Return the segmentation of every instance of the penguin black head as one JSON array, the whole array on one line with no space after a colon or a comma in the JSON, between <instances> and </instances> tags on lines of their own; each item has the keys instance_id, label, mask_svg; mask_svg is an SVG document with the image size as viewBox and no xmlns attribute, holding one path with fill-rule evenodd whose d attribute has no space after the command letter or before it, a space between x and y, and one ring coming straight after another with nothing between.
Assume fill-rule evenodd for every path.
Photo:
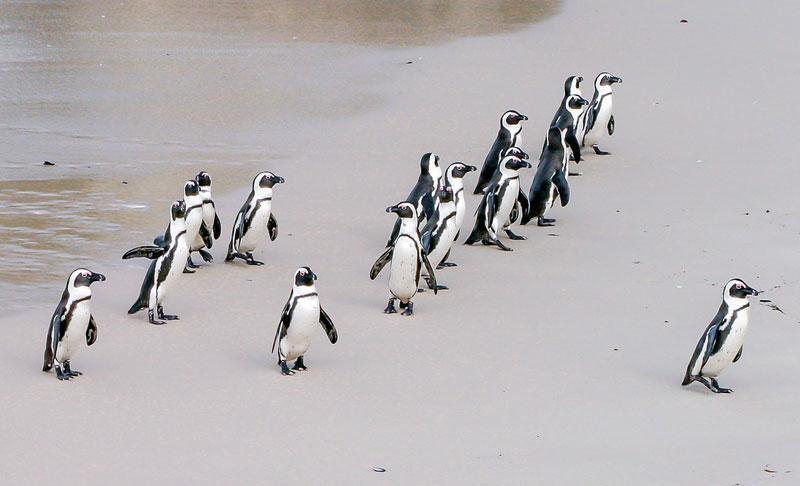
<instances>
[{"instance_id":1,"label":"penguin black head","mask_svg":"<svg viewBox=\"0 0 800 486\"><path fill-rule=\"evenodd\" d=\"M422 173L430 173L435 168L439 168L439 159L438 155L431 153L427 153L422 156L420 163L420 168ZM441 173L438 174L441 175Z\"/></svg>"},{"instance_id":2,"label":"penguin black head","mask_svg":"<svg viewBox=\"0 0 800 486\"><path fill-rule=\"evenodd\" d=\"M454 194L452 188L448 186L444 186L438 193L438 196L441 202L452 202L454 198Z\"/></svg>"},{"instance_id":3,"label":"penguin black head","mask_svg":"<svg viewBox=\"0 0 800 486\"><path fill-rule=\"evenodd\" d=\"M295 286L312 286L317 278L317 276L309 267L305 266L297 269L295 273Z\"/></svg>"},{"instance_id":4,"label":"penguin black head","mask_svg":"<svg viewBox=\"0 0 800 486\"><path fill-rule=\"evenodd\" d=\"M622 78L613 75L607 72L603 72L598 75L595 81L595 87L604 86L610 86L616 83L622 83Z\"/></svg>"},{"instance_id":5,"label":"penguin black head","mask_svg":"<svg viewBox=\"0 0 800 486\"><path fill-rule=\"evenodd\" d=\"M199 187L198 183L194 180L190 180L185 183L184 190L184 196L197 196L199 193Z\"/></svg>"},{"instance_id":6,"label":"penguin black head","mask_svg":"<svg viewBox=\"0 0 800 486\"><path fill-rule=\"evenodd\" d=\"M569 96L575 94L580 94L580 84L583 80L583 76L570 76L566 79L564 87L565 91L565 96Z\"/></svg>"},{"instance_id":7,"label":"penguin black head","mask_svg":"<svg viewBox=\"0 0 800 486\"><path fill-rule=\"evenodd\" d=\"M567 97L565 104L567 108L571 110L580 110L584 105L588 105L589 101L578 95L571 95Z\"/></svg>"},{"instance_id":8,"label":"penguin black head","mask_svg":"<svg viewBox=\"0 0 800 486\"><path fill-rule=\"evenodd\" d=\"M416 209L413 204L406 202L402 202L396 205L388 207L386 210L387 213L395 213L398 217L402 219L407 218L412 218L416 220L417 216Z\"/></svg>"},{"instance_id":9,"label":"penguin black head","mask_svg":"<svg viewBox=\"0 0 800 486\"><path fill-rule=\"evenodd\" d=\"M171 210L171 216L172 220L180 219L185 217L186 213L186 207L185 203L181 200L172 203Z\"/></svg>"},{"instance_id":10,"label":"penguin black head","mask_svg":"<svg viewBox=\"0 0 800 486\"><path fill-rule=\"evenodd\" d=\"M284 178L276 175L268 171L265 171L260 173L255 177L254 182L254 190L257 188L272 188L276 184L285 182Z\"/></svg>"},{"instance_id":11,"label":"penguin black head","mask_svg":"<svg viewBox=\"0 0 800 486\"><path fill-rule=\"evenodd\" d=\"M73 271L70 276L69 283L72 287L89 287L93 283L97 281L102 281L107 280L105 276L83 268L80 268Z\"/></svg>"},{"instance_id":12,"label":"penguin black head","mask_svg":"<svg viewBox=\"0 0 800 486\"><path fill-rule=\"evenodd\" d=\"M521 159L525 160L529 160L529 155L518 147L514 146L515 147L510 147L504 152L503 156L514 156Z\"/></svg>"},{"instance_id":13,"label":"penguin black head","mask_svg":"<svg viewBox=\"0 0 800 486\"><path fill-rule=\"evenodd\" d=\"M514 110L509 110L504 113L501 118L501 126L507 128L514 127L520 123L521 121L528 120L527 116L521 114Z\"/></svg>"},{"instance_id":14,"label":"penguin black head","mask_svg":"<svg viewBox=\"0 0 800 486\"><path fill-rule=\"evenodd\" d=\"M502 160L501 166L508 170L515 171L524 168L530 168L531 164L526 161L513 156L507 156Z\"/></svg>"},{"instance_id":15,"label":"penguin black head","mask_svg":"<svg viewBox=\"0 0 800 486\"><path fill-rule=\"evenodd\" d=\"M475 171L478 169L474 166L469 165L459 162L455 162L448 167L451 177L458 178L462 178L469 172Z\"/></svg>"},{"instance_id":16,"label":"penguin black head","mask_svg":"<svg viewBox=\"0 0 800 486\"><path fill-rule=\"evenodd\" d=\"M195 180L201 188L209 187L213 184L210 176L206 171L202 171L196 175Z\"/></svg>"},{"instance_id":17,"label":"penguin black head","mask_svg":"<svg viewBox=\"0 0 800 486\"><path fill-rule=\"evenodd\" d=\"M723 299L725 300L729 297L737 299L743 299L752 296L757 296L760 292L752 288L742 280L737 278L734 278L727 283L723 295Z\"/></svg>"}]
</instances>

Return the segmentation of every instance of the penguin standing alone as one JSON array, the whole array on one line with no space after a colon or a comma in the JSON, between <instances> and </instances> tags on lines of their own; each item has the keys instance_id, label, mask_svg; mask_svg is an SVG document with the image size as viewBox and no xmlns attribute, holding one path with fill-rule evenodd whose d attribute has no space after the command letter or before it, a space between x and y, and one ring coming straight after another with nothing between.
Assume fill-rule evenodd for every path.
<instances>
[{"instance_id":1,"label":"penguin standing alone","mask_svg":"<svg viewBox=\"0 0 800 486\"><path fill-rule=\"evenodd\" d=\"M47 336L44 357L43 371L47 372L54 367L58 380L69 380L83 373L71 369L70 364L71 359L77 354L84 339L89 347L97 340L97 326L90 309L90 300L92 295L91 284L97 281L104 281L105 277L101 274L92 272L82 267L72 272L68 279L60 301L51 318Z\"/></svg>"},{"instance_id":2,"label":"penguin standing alone","mask_svg":"<svg viewBox=\"0 0 800 486\"><path fill-rule=\"evenodd\" d=\"M314 283L318 276L308 267L301 267L295 271L293 287L288 300L283 309L280 321L278 325L272 347L272 353L278 348L278 361L283 375L291 375L298 371L306 371L304 357L310 345L311 333L317 324L321 324L332 345L338 341L338 333L331 319L320 304L318 294ZM293 368L289 369L287 361L296 360Z\"/></svg>"},{"instance_id":3,"label":"penguin standing alone","mask_svg":"<svg viewBox=\"0 0 800 486\"><path fill-rule=\"evenodd\" d=\"M555 127L551 127L548 132L547 145L542 155L529 191L529 211L523 216L521 224L526 224L535 217L539 226L552 226L556 219L549 219L544 217L547 211L553 204L556 198L560 197L562 206L566 206L569 201L569 185L568 187L566 165L568 157L565 139L566 135L566 129L559 129Z\"/></svg>"},{"instance_id":4,"label":"penguin standing alone","mask_svg":"<svg viewBox=\"0 0 800 486\"><path fill-rule=\"evenodd\" d=\"M419 237L417 213L414 205L408 202L402 202L385 210L395 213L401 221L401 225L398 236L388 248L378 258L370 271L370 279L374 280L386 264L390 262L389 289L392 296L389 301L384 313L397 313L394 303L396 299L400 299L400 308L404 310L403 315L409 316L413 314L413 304L411 300L418 291L419 280L422 266L427 270L434 295L438 292L434 271L422 247Z\"/></svg>"},{"instance_id":5,"label":"penguin standing alone","mask_svg":"<svg viewBox=\"0 0 800 486\"><path fill-rule=\"evenodd\" d=\"M582 135L581 146L590 145L597 155L610 155L610 153L603 151L599 148L598 144L605 130L609 135L613 135L615 123L612 111L613 104L612 99L612 85L615 83L621 83L622 79L606 72L599 74L595 80L595 91L591 101L586 111L583 123L579 123L579 130Z\"/></svg>"},{"instance_id":6,"label":"penguin standing alone","mask_svg":"<svg viewBox=\"0 0 800 486\"><path fill-rule=\"evenodd\" d=\"M212 181L210 176L206 171L202 171L196 175L195 180L199 186L199 190L202 201L202 216L203 220L200 229L200 234L195 239L190 248L190 255L187 265L190 268L198 267L191 261L191 252L199 252L204 261L210 262L214 259L211 254L203 249L212 247L214 240L219 239L221 232L221 224L211 194Z\"/></svg>"},{"instance_id":7,"label":"penguin standing alone","mask_svg":"<svg viewBox=\"0 0 800 486\"><path fill-rule=\"evenodd\" d=\"M519 191L519 169L524 168L531 168L530 163L513 156L507 156L501 162L498 168L499 175L487 189L476 212L476 220L472 232L464 244L471 245L479 241L486 245L495 245L505 251L513 251L499 240L498 234L502 228L506 233L512 240L522 240L527 238L513 233L510 228L510 219L511 213L517 202Z\"/></svg>"},{"instance_id":8,"label":"penguin standing alone","mask_svg":"<svg viewBox=\"0 0 800 486\"><path fill-rule=\"evenodd\" d=\"M458 239L466 212L466 203L464 193L463 177L468 173L477 170L476 166L467 165L460 162L455 162L449 165L445 172L444 181L444 186L452 188L456 211L455 223L457 231L455 239ZM448 261L450 252L449 250L437 267L437 269L444 267L452 267L457 265Z\"/></svg>"},{"instance_id":9,"label":"penguin standing alone","mask_svg":"<svg viewBox=\"0 0 800 486\"><path fill-rule=\"evenodd\" d=\"M759 295L758 291L752 288L740 279L731 279L724 288L721 306L699 341L688 365L682 385L685 386L697 380L714 393L731 393L731 389L721 388L716 380L719 374L730 364L738 361L742 354L743 344L749 322L749 297Z\"/></svg>"},{"instance_id":10,"label":"penguin standing alone","mask_svg":"<svg viewBox=\"0 0 800 486\"><path fill-rule=\"evenodd\" d=\"M522 121L528 120L528 117L513 110L509 110L502 115L500 121L500 128L494 143L486 157L480 173L478 181L473 193L478 194L482 193L490 184L499 164L508 148L519 145L520 133L522 129Z\"/></svg>"},{"instance_id":11,"label":"penguin standing alone","mask_svg":"<svg viewBox=\"0 0 800 486\"><path fill-rule=\"evenodd\" d=\"M420 163L420 174L414 187L406 199L406 201L414 204L420 222L430 219L434 214L438 200L437 194L441 186L442 172L439 162L439 157L432 153L427 153L422 156ZM400 229L400 220L398 219L395 223L394 227L386 246L391 246L399 233Z\"/></svg>"},{"instance_id":12,"label":"penguin standing alone","mask_svg":"<svg viewBox=\"0 0 800 486\"><path fill-rule=\"evenodd\" d=\"M277 221L271 209L271 204L273 192L273 186L278 183L284 183L284 179L267 171L259 173L253 180L251 192L236 217L234 224L226 258L226 263L240 257L249 265L263 265L263 263L254 259L252 252L264 237L264 229L266 229L272 242L276 239L278 230Z\"/></svg>"},{"instance_id":13,"label":"penguin standing alone","mask_svg":"<svg viewBox=\"0 0 800 486\"><path fill-rule=\"evenodd\" d=\"M177 320L178 316L164 314L163 305L166 296L184 269L189 253L189 243L186 237L186 207L184 201L175 201L170 208L171 223L159 245L147 245L134 248L125 253L122 258L126 259L144 257L152 260L142 284L138 298L128 311L128 314L133 314L148 307L148 317L151 324L160 325L165 324L164 320Z\"/></svg>"}]
</instances>

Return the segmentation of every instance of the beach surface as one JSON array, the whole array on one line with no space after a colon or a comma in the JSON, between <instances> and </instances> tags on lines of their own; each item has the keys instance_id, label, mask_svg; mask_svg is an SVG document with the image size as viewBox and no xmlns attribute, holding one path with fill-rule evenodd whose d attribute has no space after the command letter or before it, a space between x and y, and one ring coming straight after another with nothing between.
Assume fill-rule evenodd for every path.
<instances>
[{"instance_id":1,"label":"beach surface","mask_svg":"<svg viewBox=\"0 0 800 486\"><path fill-rule=\"evenodd\" d=\"M357 76L332 75L345 92L362 80L365 84L345 113L333 109L305 124L302 112L245 135L247 127L231 128L231 141L261 135L264 141L241 149L242 158L227 165L192 158L207 147L193 144L116 173L129 184L103 179L101 203L114 204L117 192L134 191L144 206L132 220L108 229L125 237L108 240L99 260L83 260L75 247L47 287L33 286L22 297L25 305L0 318L4 403L0 423L0 468L7 483L102 484L106 483L423 484L796 484L800 473L798 405L800 401L800 333L797 160L784 138L800 114L790 87L800 75L800 45L787 41L800 18L800 7L785 0L763 9L744 2L664 2L635 9L622 0L575 1L535 25L399 47L349 46L336 67L324 59L315 77L342 69ZM555 228L519 227L528 240L508 242L514 252L458 245L451 254L458 267L440 270L436 277L451 290L418 294L413 318L381 314L388 297L386 271L370 282L368 270L383 248L394 221L384 208L403 199L417 178L419 157L426 152L480 166L496 133L500 113L511 108L528 115L521 146L535 157L570 74L583 74L585 96L600 70L623 77L614 94L616 132L601 145L614 155L601 158L587 151L581 177L570 178L571 205L553 210ZM205 167L211 172L224 235L213 247L215 262L182 279L165 306L182 319L164 326L149 326L143 313L128 317L148 262L112 259L164 230L170 202L180 195L181 182ZM783 314L753 301L750 329L742 359L720 376L732 395L714 395L698 384L679 386L697 339L718 309L723 284L739 276L783 309ZM100 328L97 342L72 361L84 375L66 384L40 371L47 327L68 271L82 265L109 278L93 286L92 312ZM330 346L321 328L306 356L310 371L284 378L268 351L296 268L305 264L315 270L321 302L339 330L340 342ZM259 169L272 170L287 180L274 191L273 210L279 221L279 237L255 252L265 267L222 263L232 221ZM204 137L214 141L212 121L186 119ZM312 92L316 100L337 100L337 87ZM469 195L463 241L479 198ZM138 120L130 136L160 129ZM282 117L278 95L269 117ZM521 176L526 190L534 174L531 170ZM317 38L298 48L313 52ZM103 145L101 138L79 146ZM177 92L189 104L193 94Z\"/></svg>"}]
</instances>

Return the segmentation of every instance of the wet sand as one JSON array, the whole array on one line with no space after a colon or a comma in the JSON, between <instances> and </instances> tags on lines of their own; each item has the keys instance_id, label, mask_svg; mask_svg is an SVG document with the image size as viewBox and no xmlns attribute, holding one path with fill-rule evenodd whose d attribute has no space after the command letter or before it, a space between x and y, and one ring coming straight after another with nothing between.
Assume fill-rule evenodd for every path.
<instances>
[{"instance_id":1,"label":"wet sand","mask_svg":"<svg viewBox=\"0 0 800 486\"><path fill-rule=\"evenodd\" d=\"M94 313L99 325L99 341L73 361L85 375L66 385L39 371L47 322L59 291L11 318L0 319L7 402L0 428L0 464L9 481L42 482L287 482L348 484L371 481L412 484L794 484L799 466L796 452L800 313L795 297L800 289L795 158L785 150L784 131L797 117L796 105L782 88L800 76L796 45L785 41L800 16L797 6L784 1L755 15L745 2L671 3L634 11L618 0L566 3L560 13L539 25L511 33L375 53L388 74L372 88L384 101L373 109L327 120L314 132L287 129L279 142L264 138L277 156L266 165L288 181L275 192L274 209L281 225L279 239L258 252L266 267L214 264L187 278L166 307L182 320L162 327L149 326L142 315L126 317L146 262L120 262L101 269L110 279L95 288ZM480 164L494 136L499 113L513 106L531 118L523 132L523 148L535 153L560 98L565 76L577 72L590 79L600 70L610 70L626 80L615 92L616 134L603 144L613 157L587 156L582 177L571 178L571 206L554 211L556 228L521 228L528 241L511 243L514 253L458 246L452 256L459 266L437 274L450 291L417 296L415 317L385 316L386 274L373 283L366 277L393 223L383 209L404 197L415 178L420 153L435 149L444 159ZM685 390L678 385L698 337L718 308L722 283L739 275L786 311L785 315L754 304L744 356L719 380L736 393L716 397L697 384ZM321 330L308 354L309 373L283 378L268 351L294 269L302 264L316 270L322 303L339 329L341 342L331 347ZM243 166L217 187L226 236L252 176ZM163 229L167 204L180 187L160 207L148 208L137 243ZM213 248L218 261L224 255L225 238ZM592 42L574 43L576 31ZM186 164L187 177L199 167Z\"/></svg>"}]
</instances>

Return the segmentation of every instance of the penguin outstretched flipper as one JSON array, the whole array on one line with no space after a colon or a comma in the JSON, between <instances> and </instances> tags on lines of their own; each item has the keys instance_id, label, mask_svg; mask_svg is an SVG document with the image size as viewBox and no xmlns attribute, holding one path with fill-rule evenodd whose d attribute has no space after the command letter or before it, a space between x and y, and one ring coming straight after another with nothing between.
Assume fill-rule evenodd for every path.
<instances>
[{"instance_id":1,"label":"penguin outstretched flipper","mask_svg":"<svg viewBox=\"0 0 800 486\"><path fill-rule=\"evenodd\" d=\"M391 262L394 246L389 246L378 258L373 265L370 272L370 279L374 280L387 263Z\"/></svg>"},{"instance_id":2,"label":"penguin outstretched flipper","mask_svg":"<svg viewBox=\"0 0 800 486\"><path fill-rule=\"evenodd\" d=\"M276 219L273 213L270 214L267 225L268 230L269 234L270 240L273 241L277 238L278 234L278 224Z\"/></svg>"},{"instance_id":3,"label":"penguin outstretched flipper","mask_svg":"<svg viewBox=\"0 0 800 486\"><path fill-rule=\"evenodd\" d=\"M338 340L338 334L336 329L331 319L320 305L320 317L319 321L321 325L325 331L328 337L331 344L335 344Z\"/></svg>"},{"instance_id":4,"label":"penguin outstretched flipper","mask_svg":"<svg viewBox=\"0 0 800 486\"><path fill-rule=\"evenodd\" d=\"M149 259L154 260L161 256L165 253L166 249L160 246L148 245L143 245L129 250L123 255L122 259L141 258L145 258Z\"/></svg>"}]
</instances>

